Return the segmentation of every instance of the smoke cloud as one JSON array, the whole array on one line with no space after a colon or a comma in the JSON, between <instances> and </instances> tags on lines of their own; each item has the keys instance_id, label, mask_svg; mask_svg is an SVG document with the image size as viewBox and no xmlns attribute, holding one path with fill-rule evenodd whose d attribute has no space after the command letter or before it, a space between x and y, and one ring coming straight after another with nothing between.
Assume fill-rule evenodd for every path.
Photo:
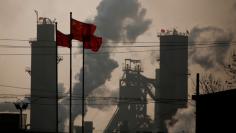
<instances>
[{"instance_id":1,"label":"smoke cloud","mask_svg":"<svg viewBox=\"0 0 236 133\"><path fill-rule=\"evenodd\" d=\"M96 89L91 92L88 97L89 100L86 102L91 106L89 107L97 108L103 110L109 109L109 106L107 105L112 105L117 104L117 100L119 93L117 90L113 91L108 88L104 85L99 86L97 89ZM113 98L108 100L106 99L109 98L111 98L111 97ZM102 97L106 97L108 98L104 98Z\"/></svg>"},{"instance_id":2,"label":"smoke cloud","mask_svg":"<svg viewBox=\"0 0 236 133\"><path fill-rule=\"evenodd\" d=\"M146 9L142 8L140 4L137 0L102 0L97 8L97 15L94 20L94 22L97 26L97 32L98 36L102 36L104 41L108 42L109 41L114 41L119 42L124 40L135 41L137 37L145 32L148 28L151 23L151 20L145 19ZM106 96L110 96L114 95L113 92L108 91L107 87L104 85L106 81L111 79L111 74L114 69L118 67L118 63L114 60L110 58L110 50L101 48L100 52L96 53L89 53L85 55L85 62L84 60L85 66L84 70L85 76L85 98L92 92L99 87L99 94L103 94L100 92L106 92ZM81 113L81 105L82 77L83 79L82 72L82 68L79 73L74 77L77 81L73 88L73 94L77 97L73 102L73 119ZM101 109L106 106L92 106ZM97 96L94 92L91 96ZM102 45L108 45L107 43Z\"/></svg>"},{"instance_id":3,"label":"smoke cloud","mask_svg":"<svg viewBox=\"0 0 236 133\"><path fill-rule=\"evenodd\" d=\"M115 41L120 41L125 39L132 40L134 41L136 38L147 30L151 23L151 20L147 19L144 18L146 14L146 9L142 8L141 9L141 4L136 0L118 0L120 1L114 0L103 0L97 8L97 12L98 12L97 16L95 18L95 23L97 24L99 33L101 34L101 36L107 39Z\"/></svg>"},{"instance_id":4,"label":"smoke cloud","mask_svg":"<svg viewBox=\"0 0 236 133\"><path fill-rule=\"evenodd\" d=\"M189 55L190 60L192 64L198 64L206 70L211 69L219 68L223 67L225 61L225 57L226 57L230 47L230 45L233 39L234 35L232 32L223 30L223 29L217 27L209 26L207 27L194 27L191 31L189 38L190 45L193 44L193 49L190 50Z\"/></svg>"},{"instance_id":5,"label":"smoke cloud","mask_svg":"<svg viewBox=\"0 0 236 133\"><path fill-rule=\"evenodd\" d=\"M58 111L60 112L60 116L59 114L58 119L59 131L65 131L65 124L66 118L67 120L69 115L68 112L69 112L68 108L69 102L69 98L67 96L68 92L65 92L66 88L65 89L64 84L60 83L58 85L58 98L59 96Z\"/></svg>"},{"instance_id":6,"label":"smoke cloud","mask_svg":"<svg viewBox=\"0 0 236 133\"><path fill-rule=\"evenodd\" d=\"M188 108L180 109L179 108L177 112L172 118L172 119L167 121L166 124L167 122L168 133L195 133L195 105L188 105Z\"/></svg>"}]
</instances>

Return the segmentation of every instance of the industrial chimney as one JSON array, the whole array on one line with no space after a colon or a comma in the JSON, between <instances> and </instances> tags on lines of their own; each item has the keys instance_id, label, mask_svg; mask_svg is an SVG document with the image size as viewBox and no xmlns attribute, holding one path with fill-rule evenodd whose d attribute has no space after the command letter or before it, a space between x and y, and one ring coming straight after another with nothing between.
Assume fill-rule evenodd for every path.
<instances>
[{"instance_id":1,"label":"industrial chimney","mask_svg":"<svg viewBox=\"0 0 236 133\"><path fill-rule=\"evenodd\" d=\"M160 69L156 69L156 78L158 87L155 93L158 102L155 102L155 122L157 127L157 131L161 133L166 133L167 131L166 125L165 121L170 119L176 112L179 108L183 108L187 106L187 102L188 90L187 85L188 81L187 77L188 69L188 33L179 33L175 28L173 31L167 30L167 32L163 31L161 33L158 37L160 38Z\"/></svg>"},{"instance_id":2,"label":"industrial chimney","mask_svg":"<svg viewBox=\"0 0 236 133\"><path fill-rule=\"evenodd\" d=\"M47 18L42 18L40 17L37 23L37 40L30 42L32 43L31 70L31 120L30 118L31 126L31 131L36 132L56 132L56 113L56 107L57 102L56 97L57 93L56 88L57 79L56 81L56 67L57 63L56 58L56 45L54 39L55 26L51 20Z\"/></svg>"}]
</instances>

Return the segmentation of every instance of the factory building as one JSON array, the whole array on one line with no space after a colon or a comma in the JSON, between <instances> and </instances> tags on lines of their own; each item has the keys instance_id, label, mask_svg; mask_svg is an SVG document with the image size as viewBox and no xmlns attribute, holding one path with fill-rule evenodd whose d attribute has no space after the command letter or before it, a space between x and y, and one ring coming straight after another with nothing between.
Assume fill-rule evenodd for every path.
<instances>
[{"instance_id":1,"label":"factory building","mask_svg":"<svg viewBox=\"0 0 236 133\"><path fill-rule=\"evenodd\" d=\"M234 121L236 117L236 109L232 106L235 105L236 95L236 88L232 88L234 89L212 93L206 94L194 95L193 94L192 99L196 101L196 133L213 132L226 132L224 133L231 132L236 132Z\"/></svg>"}]
</instances>

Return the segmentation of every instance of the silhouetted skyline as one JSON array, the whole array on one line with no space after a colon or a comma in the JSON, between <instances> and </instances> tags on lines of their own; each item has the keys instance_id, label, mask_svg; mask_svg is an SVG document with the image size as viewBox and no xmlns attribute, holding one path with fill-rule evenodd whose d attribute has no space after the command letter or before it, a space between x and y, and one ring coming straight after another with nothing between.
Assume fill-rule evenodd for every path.
<instances>
[{"instance_id":1,"label":"silhouetted skyline","mask_svg":"<svg viewBox=\"0 0 236 133\"><path fill-rule=\"evenodd\" d=\"M213 73L216 79L229 81L230 77L225 71L225 66L229 63L230 57L235 49L235 38L236 2L233 0L224 1L220 0L201 0L197 1L181 0L177 1L171 0L164 1L158 0L150 0L146 1L142 0L96 0L84 1L80 0L62 1L55 0L45 1L32 1L30 0L20 1L9 0L0 2L0 15L1 19L0 26L1 31L0 36L0 68L1 72L0 81L0 102L8 102L0 105L0 112L16 112L9 104L23 98L25 94L30 95L31 81L31 77L28 73L31 65L31 49L29 41L35 40L36 36L36 17L35 10L37 10L39 17L47 17L58 22L58 28L66 33L69 33L69 12L73 12L73 17L81 21L95 23L97 27L96 35L104 37L105 40L103 46L97 55L91 54L88 50L85 56L86 74L86 96L95 97L119 97L119 81L122 75L122 64L124 59L136 59L142 61L144 71L143 75L150 78L155 78L155 71L160 65L158 60L160 59L159 50L160 41L156 35L163 29L166 31L176 29L181 32L189 31L189 45L193 45L188 50L188 96L195 94L195 74L199 73L203 75ZM85 121L93 121L94 128L100 130L104 130L115 110L115 105L87 105ZM69 87L69 50L64 48L59 48L59 54L62 58L58 69L59 75L59 92L63 93L67 95ZM79 88L81 85L81 70L82 62L81 49L77 47L79 42L73 41L73 70L72 77L74 95L77 96L81 94ZM59 117L60 121L60 130L68 128L67 114L68 108L62 104L68 104L68 98L60 99L60 110L62 115ZM74 100L75 125L80 125L81 117L76 117L80 112L77 107L78 100ZM154 117L153 107L149 104L147 113ZM186 118L193 115L192 105L188 110ZM169 130L178 128L177 124L173 126L170 123ZM25 112L29 115L29 109ZM223 43L212 43L214 42L225 42ZM197 42L205 42L199 44ZM27 122L29 123L29 116Z\"/></svg>"}]
</instances>

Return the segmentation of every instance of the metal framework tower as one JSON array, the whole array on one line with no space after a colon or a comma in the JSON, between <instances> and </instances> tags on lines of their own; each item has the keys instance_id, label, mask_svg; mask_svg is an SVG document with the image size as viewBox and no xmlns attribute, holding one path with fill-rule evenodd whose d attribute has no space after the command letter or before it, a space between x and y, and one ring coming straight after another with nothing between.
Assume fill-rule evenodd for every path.
<instances>
[{"instance_id":1,"label":"metal framework tower","mask_svg":"<svg viewBox=\"0 0 236 133\"><path fill-rule=\"evenodd\" d=\"M148 93L151 97L155 95L150 91L150 87L149 85L152 81L156 81L147 78L140 74L143 72L141 65L141 61L139 60L125 59L125 63L123 67L124 74L120 80L120 91L119 102L117 106L117 109L114 114L112 118L108 124L105 130L106 133L116 132L120 132L124 133L129 132L129 133L144 132L149 131L151 127L151 120L149 116L147 114L147 95Z\"/></svg>"}]
</instances>

